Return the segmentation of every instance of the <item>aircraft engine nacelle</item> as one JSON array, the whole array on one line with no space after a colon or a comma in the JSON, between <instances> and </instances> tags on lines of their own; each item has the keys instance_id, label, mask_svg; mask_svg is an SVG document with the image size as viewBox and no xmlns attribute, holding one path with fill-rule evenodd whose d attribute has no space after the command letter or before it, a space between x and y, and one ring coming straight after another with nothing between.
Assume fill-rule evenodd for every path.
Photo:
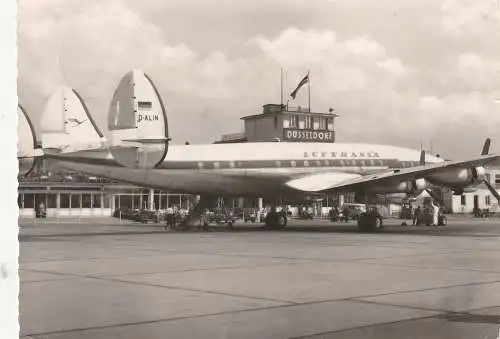
<instances>
[{"instance_id":1,"label":"aircraft engine nacelle","mask_svg":"<svg viewBox=\"0 0 500 339\"><path fill-rule=\"evenodd\" d=\"M138 70L133 70L126 74L121 80L113 96L110 106L108 117L108 126L110 133L110 150L114 159L124 167L145 169L154 168L162 163L168 151L169 138L166 111L160 95L149 76Z\"/></svg>"},{"instance_id":2,"label":"aircraft engine nacelle","mask_svg":"<svg viewBox=\"0 0 500 339\"><path fill-rule=\"evenodd\" d=\"M397 193L404 193L414 195L418 195L424 191L427 187L427 183L425 179L418 179L389 185L377 186L372 186L367 189L372 193L376 194Z\"/></svg>"},{"instance_id":3,"label":"aircraft engine nacelle","mask_svg":"<svg viewBox=\"0 0 500 339\"><path fill-rule=\"evenodd\" d=\"M468 186L472 186L480 183L486 179L486 171L484 167L478 166L479 167L467 168L451 168L447 170L443 170L438 173L436 173L429 175L428 180L436 184L456 188L463 188Z\"/></svg>"}]
</instances>

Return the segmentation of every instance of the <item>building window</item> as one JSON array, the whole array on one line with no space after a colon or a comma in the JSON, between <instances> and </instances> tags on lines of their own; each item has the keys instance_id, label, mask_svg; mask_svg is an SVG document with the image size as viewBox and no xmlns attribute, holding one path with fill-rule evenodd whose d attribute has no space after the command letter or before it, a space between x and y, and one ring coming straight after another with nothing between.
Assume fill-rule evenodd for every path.
<instances>
[{"instance_id":1,"label":"building window","mask_svg":"<svg viewBox=\"0 0 500 339\"><path fill-rule=\"evenodd\" d=\"M23 194L23 208L34 208L34 198L35 200L34 194Z\"/></svg>"},{"instance_id":2,"label":"building window","mask_svg":"<svg viewBox=\"0 0 500 339\"><path fill-rule=\"evenodd\" d=\"M70 199L71 205L70 207L73 209L77 209L81 208L81 205L80 194L72 194Z\"/></svg>"},{"instance_id":3,"label":"building window","mask_svg":"<svg viewBox=\"0 0 500 339\"><path fill-rule=\"evenodd\" d=\"M464 206L466 205L466 197L465 195L461 195L461 205Z\"/></svg>"},{"instance_id":4,"label":"building window","mask_svg":"<svg viewBox=\"0 0 500 339\"><path fill-rule=\"evenodd\" d=\"M82 208L91 208L91 195L89 194L84 194L86 193L82 194L82 201L81 199L82 204Z\"/></svg>"},{"instance_id":5,"label":"building window","mask_svg":"<svg viewBox=\"0 0 500 339\"><path fill-rule=\"evenodd\" d=\"M289 128L290 126L290 120L288 119L283 119L283 128Z\"/></svg>"},{"instance_id":6,"label":"building window","mask_svg":"<svg viewBox=\"0 0 500 339\"><path fill-rule=\"evenodd\" d=\"M500 174L496 174L495 177L495 183L496 185L500 185Z\"/></svg>"},{"instance_id":7,"label":"building window","mask_svg":"<svg viewBox=\"0 0 500 339\"><path fill-rule=\"evenodd\" d=\"M334 119L332 118L327 118L327 129L330 131L334 131Z\"/></svg>"},{"instance_id":8,"label":"building window","mask_svg":"<svg viewBox=\"0 0 500 339\"><path fill-rule=\"evenodd\" d=\"M57 208L57 194L47 194L47 208Z\"/></svg>"},{"instance_id":9,"label":"building window","mask_svg":"<svg viewBox=\"0 0 500 339\"><path fill-rule=\"evenodd\" d=\"M101 206L101 195L99 194L92 194L91 198L92 200L92 208L100 208Z\"/></svg>"},{"instance_id":10,"label":"building window","mask_svg":"<svg viewBox=\"0 0 500 339\"><path fill-rule=\"evenodd\" d=\"M486 195L485 198L485 203L488 207L491 203L490 200L490 195Z\"/></svg>"},{"instance_id":11,"label":"building window","mask_svg":"<svg viewBox=\"0 0 500 339\"><path fill-rule=\"evenodd\" d=\"M327 128L327 119L322 117L320 117L319 120L319 129L322 130L326 130Z\"/></svg>"},{"instance_id":12,"label":"building window","mask_svg":"<svg viewBox=\"0 0 500 339\"><path fill-rule=\"evenodd\" d=\"M293 128L297 128L298 126L298 116L293 115L291 116L290 117L290 127Z\"/></svg>"},{"instance_id":13,"label":"building window","mask_svg":"<svg viewBox=\"0 0 500 339\"><path fill-rule=\"evenodd\" d=\"M70 195L69 194L65 194L61 193L60 196L60 208L69 208L70 199Z\"/></svg>"},{"instance_id":14,"label":"building window","mask_svg":"<svg viewBox=\"0 0 500 339\"><path fill-rule=\"evenodd\" d=\"M312 128L311 117L312 116L305 116L304 119L304 128L306 129L310 129Z\"/></svg>"},{"instance_id":15,"label":"building window","mask_svg":"<svg viewBox=\"0 0 500 339\"><path fill-rule=\"evenodd\" d=\"M314 117L313 120L313 129L317 130L318 129L320 128L320 124L319 120L321 120L317 117Z\"/></svg>"}]
</instances>

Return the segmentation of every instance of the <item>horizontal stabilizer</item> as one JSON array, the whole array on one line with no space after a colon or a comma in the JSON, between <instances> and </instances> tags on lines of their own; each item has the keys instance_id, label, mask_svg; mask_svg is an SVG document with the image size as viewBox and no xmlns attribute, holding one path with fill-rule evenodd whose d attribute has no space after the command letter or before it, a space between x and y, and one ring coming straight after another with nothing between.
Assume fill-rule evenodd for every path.
<instances>
[{"instance_id":1,"label":"horizontal stabilizer","mask_svg":"<svg viewBox=\"0 0 500 339\"><path fill-rule=\"evenodd\" d=\"M126 139L122 139L122 141L127 142L135 142L149 144L158 144L162 145L166 143L165 142L172 140L171 139L164 137L162 138L142 138Z\"/></svg>"}]
</instances>

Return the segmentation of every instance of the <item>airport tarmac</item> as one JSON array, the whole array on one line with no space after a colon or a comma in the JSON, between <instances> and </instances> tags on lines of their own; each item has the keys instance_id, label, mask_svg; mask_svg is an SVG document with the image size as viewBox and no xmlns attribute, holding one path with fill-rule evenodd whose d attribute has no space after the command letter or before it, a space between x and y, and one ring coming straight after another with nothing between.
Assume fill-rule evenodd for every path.
<instances>
[{"instance_id":1,"label":"airport tarmac","mask_svg":"<svg viewBox=\"0 0 500 339\"><path fill-rule=\"evenodd\" d=\"M210 232L185 232L167 233L159 226L120 223L113 219L31 222L22 219L20 231L20 321L22 338L50 339L71 338L400 338L497 338L500 330L500 219L451 218L447 227L401 227L398 220L392 220L382 233L360 234L352 222L350 226L318 220L305 222L294 221L282 231L266 231L251 225L237 226L234 231L219 227Z\"/></svg>"}]
</instances>

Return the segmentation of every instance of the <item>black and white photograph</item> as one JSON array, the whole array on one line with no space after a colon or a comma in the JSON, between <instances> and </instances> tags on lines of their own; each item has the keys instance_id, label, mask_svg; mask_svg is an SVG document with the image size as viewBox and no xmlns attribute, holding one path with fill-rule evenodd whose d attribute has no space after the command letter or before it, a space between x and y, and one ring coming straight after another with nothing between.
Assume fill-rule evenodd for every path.
<instances>
[{"instance_id":1,"label":"black and white photograph","mask_svg":"<svg viewBox=\"0 0 500 339\"><path fill-rule=\"evenodd\" d=\"M4 222L14 236L7 239L17 256L0 260L0 298L8 285L18 297L18 330L11 338L32 339L155 338L224 339L459 338L500 339L500 0L107 0L17 0L16 19L17 82L10 85L17 93L3 113L16 123L17 173L6 179L17 188L17 209L14 195L2 204L5 211L15 213L18 224Z\"/></svg>"}]
</instances>

